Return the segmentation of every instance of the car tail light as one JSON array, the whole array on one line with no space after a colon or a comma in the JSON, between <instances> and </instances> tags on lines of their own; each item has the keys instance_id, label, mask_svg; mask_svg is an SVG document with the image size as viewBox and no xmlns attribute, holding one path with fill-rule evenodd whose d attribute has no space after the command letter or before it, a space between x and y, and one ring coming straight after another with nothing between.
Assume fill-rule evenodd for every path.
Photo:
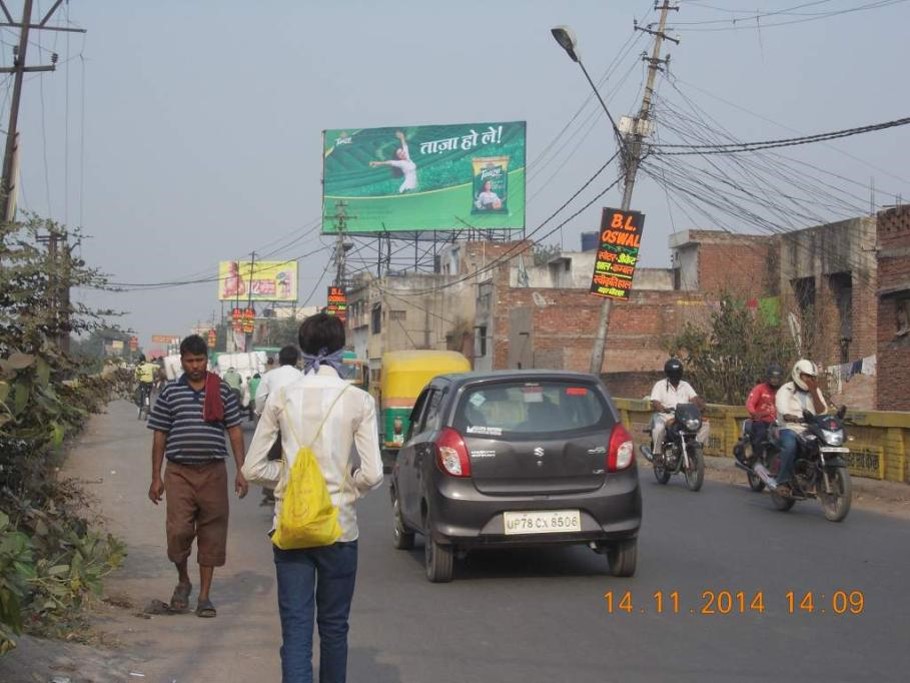
<instances>
[{"instance_id":1,"label":"car tail light","mask_svg":"<svg viewBox=\"0 0 910 683\"><path fill-rule=\"evenodd\" d=\"M634 462L634 444L631 436L622 424L617 423L612 430L607 458L607 472L615 472L629 468Z\"/></svg>"},{"instance_id":2,"label":"car tail light","mask_svg":"<svg viewBox=\"0 0 910 683\"><path fill-rule=\"evenodd\" d=\"M436 441L438 466L445 473L457 477L471 477L471 467L469 453L461 434L452 428L446 427L441 432Z\"/></svg>"}]
</instances>

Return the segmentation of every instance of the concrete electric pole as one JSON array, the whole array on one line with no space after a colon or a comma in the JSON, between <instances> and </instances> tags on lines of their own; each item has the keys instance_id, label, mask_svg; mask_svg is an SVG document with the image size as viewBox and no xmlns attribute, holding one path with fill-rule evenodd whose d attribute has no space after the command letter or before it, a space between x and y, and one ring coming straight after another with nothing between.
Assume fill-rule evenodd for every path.
<instances>
[{"instance_id":1,"label":"concrete electric pole","mask_svg":"<svg viewBox=\"0 0 910 683\"><path fill-rule=\"evenodd\" d=\"M649 118L656 77L662 63L666 63L666 59L660 59L660 51L665 38L678 44L678 40L668 37L665 33L668 11L673 10L678 11L678 7L669 5L669 0L665 0L660 8L661 12L658 29L655 31L637 26L635 28L654 35L654 43L649 63L646 85L640 109L636 118L632 120L631 130L621 132L626 138L623 143L621 155L625 178L621 208L624 212L630 209L635 180L641 158L642 143L649 131ZM590 373L599 376L602 371L605 353L607 332L613 302L611 298L603 298L595 341L592 349Z\"/></svg>"}]
</instances>

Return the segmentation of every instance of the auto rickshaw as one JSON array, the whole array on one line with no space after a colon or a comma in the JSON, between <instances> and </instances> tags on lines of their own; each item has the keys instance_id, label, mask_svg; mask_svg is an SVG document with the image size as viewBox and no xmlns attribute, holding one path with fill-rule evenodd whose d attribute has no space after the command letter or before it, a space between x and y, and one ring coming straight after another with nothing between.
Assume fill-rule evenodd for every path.
<instances>
[{"instance_id":1,"label":"auto rickshaw","mask_svg":"<svg viewBox=\"0 0 910 683\"><path fill-rule=\"evenodd\" d=\"M426 385L437 375L467 372L471 370L470 361L460 353L452 351L416 350L388 352L382 358L379 404L381 413L379 419L380 441L384 466L389 469L394 462L398 451L404 443L410 427L410 415L418 397Z\"/></svg>"},{"instance_id":2,"label":"auto rickshaw","mask_svg":"<svg viewBox=\"0 0 910 683\"><path fill-rule=\"evenodd\" d=\"M347 383L366 391L369 391L369 376L367 367L365 362L357 358L355 352L351 351L344 351L342 361L343 365L341 374Z\"/></svg>"}]
</instances>

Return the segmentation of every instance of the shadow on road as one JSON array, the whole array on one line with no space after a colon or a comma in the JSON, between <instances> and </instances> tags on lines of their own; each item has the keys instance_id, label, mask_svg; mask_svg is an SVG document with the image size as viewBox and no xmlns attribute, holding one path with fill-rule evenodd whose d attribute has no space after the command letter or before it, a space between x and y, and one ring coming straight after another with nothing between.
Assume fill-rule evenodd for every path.
<instances>
[{"instance_id":1,"label":"shadow on road","mask_svg":"<svg viewBox=\"0 0 910 683\"><path fill-rule=\"evenodd\" d=\"M354 681L369 681L373 683L400 683L402 679L399 670L395 666L378 662L377 658L380 653L379 649L354 647L349 649L348 660L348 679Z\"/></svg>"}]
</instances>

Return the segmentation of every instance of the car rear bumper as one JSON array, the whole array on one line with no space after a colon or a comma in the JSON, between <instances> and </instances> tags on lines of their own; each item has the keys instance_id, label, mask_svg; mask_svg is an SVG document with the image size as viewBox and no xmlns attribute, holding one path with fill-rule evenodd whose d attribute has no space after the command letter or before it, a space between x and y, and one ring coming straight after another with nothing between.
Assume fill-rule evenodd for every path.
<instances>
[{"instance_id":1,"label":"car rear bumper","mask_svg":"<svg viewBox=\"0 0 910 683\"><path fill-rule=\"evenodd\" d=\"M519 496L494 496L479 492L471 480L451 478L439 473L433 487L433 497L429 501L431 533L436 542L455 544L463 547L492 545L517 546L584 543L618 540L636 537L641 523L642 506L637 468L629 471L608 475L602 487L590 492L557 495ZM503 513L511 511L543 511L565 509L580 510L581 532L505 535Z\"/></svg>"}]
</instances>

